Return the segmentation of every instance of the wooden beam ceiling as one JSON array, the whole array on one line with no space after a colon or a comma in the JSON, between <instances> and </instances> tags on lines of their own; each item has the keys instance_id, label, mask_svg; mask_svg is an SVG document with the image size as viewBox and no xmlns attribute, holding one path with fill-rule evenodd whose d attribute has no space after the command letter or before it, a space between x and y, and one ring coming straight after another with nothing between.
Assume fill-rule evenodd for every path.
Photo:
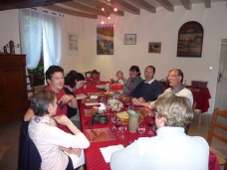
<instances>
[{"instance_id":1,"label":"wooden beam ceiling","mask_svg":"<svg viewBox=\"0 0 227 170\"><path fill-rule=\"evenodd\" d=\"M13 9L28 8L34 7L47 5L51 5L55 3L64 2L69 0L4 0L6 1L1 0L0 3L0 11L5 10Z\"/></svg>"},{"instance_id":2,"label":"wooden beam ceiling","mask_svg":"<svg viewBox=\"0 0 227 170\"><path fill-rule=\"evenodd\" d=\"M170 11L174 11L174 6L167 0L154 0L156 1L165 8Z\"/></svg>"},{"instance_id":3,"label":"wooden beam ceiling","mask_svg":"<svg viewBox=\"0 0 227 170\"><path fill-rule=\"evenodd\" d=\"M116 7L123 10L127 11L133 14L139 15L140 13L140 9L123 0L111 0L110 3Z\"/></svg>"},{"instance_id":4,"label":"wooden beam ceiling","mask_svg":"<svg viewBox=\"0 0 227 170\"><path fill-rule=\"evenodd\" d=\"M85 13L76 11L69 9L64 8L56 5L51 5L53 6L44 6L42 7L53 11L54 11L67 14L75 16L77 16L91 18L96 19L97 17L97 15Z\"/></svg>"},{"instance_id":5,"label":"wooden beam ceiling","mask_svg":"<svg viewBox=\"0 0 227 170\"><path fill-rule=\"evenodd\" d=\"M205 6L206 8L210 8L211 6L211 0L205 0L204 3L205 1Z\"/></svg>"},{"instance_id":6,"label":"wooden beam ceiling","mask_svg":"<svg viewBox=\"0 0 227 170\"><path fill-rule=\"evenodd\" d=\"M190 10L192 5L191 6L191 1L189 0L180 0L185 9Z\"/></svg>"},{"instance_id":7,"label":"wooden beam ceiling","mask_svg":"<svg viewBox=\"0 0 227 170\"><path fill-rule=\"evenodd\" d=\"M106 11L107 13L121 16L124 16L124 12L121 10L120 9L116 12L113 11L113 7L112 6L98 0L75 0L73 1L78 2L91 6L89 7L93 7L98 8L96 9L102 12L101 9L102 7L105 8L105 11L103 12L105 15Z\"/></svg>"},{"instance_id":8,"label":"wooden beam ceiling","mask_svg":"<svg viewBox=\"0 0 227 170\"><path fill-rule=\"evenodd\" d=\"M137 6L139 6L144 9L150 12L155 13L156 12L156 8L152 5L146 1L144 0L127 0L130 1L132 3L133 3Z\"/></svg>"},{"instance_id":9,"label":"wooden beam ceiling","mask_svg":"<svg viewBox=\"0 0 227 170\"><path fill-rule=\"evenodd\" d=\"M79 2L72 1L68 1L68 2L61 3L64 5L68 7L73 8L86 13L90 13L92 14L106 16L106 17L110 15L108 13L104 13L96 8L93 8L83 4Z\"/></svg>"}]
</instances>

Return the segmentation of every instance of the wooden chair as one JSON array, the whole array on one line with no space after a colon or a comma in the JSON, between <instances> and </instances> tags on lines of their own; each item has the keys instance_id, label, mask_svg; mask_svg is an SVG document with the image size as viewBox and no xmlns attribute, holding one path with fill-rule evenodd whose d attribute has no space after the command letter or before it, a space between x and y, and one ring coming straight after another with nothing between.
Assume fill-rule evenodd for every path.
<instances>
[{"instance_id":1,"label":"wooden chair","mask_svg":"<svg viewBox=\"0 0 227 170\"><path fill-rule=\"evenodd\" d=\"M209 145L211 146L212 141L215 138L222 142L227 146L227 122L227 110L223 110L215 109L214 114L213 112L210 128L208 132L208 141ZM224 166L224 170L227 170L227 160L226 156L221 153L217 150L212 147L209 149L214 153L215 153L218 159L219 163L220 166ZM220 120L220 119L224 121L222 123Z\"/></svg>"}]
</instances>

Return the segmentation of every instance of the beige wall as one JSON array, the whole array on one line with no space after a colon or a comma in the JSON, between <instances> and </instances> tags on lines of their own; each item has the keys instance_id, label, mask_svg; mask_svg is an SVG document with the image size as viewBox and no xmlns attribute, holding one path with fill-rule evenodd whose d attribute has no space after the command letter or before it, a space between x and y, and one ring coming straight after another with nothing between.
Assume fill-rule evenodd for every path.
<instances>
[{"instance_id":1,"label":"beige wall","mask_svg":"<svg viewBox=\"0 0 227 170\"><path fill-rule=\"evenodd\" d=\"M18 10L9 10L5 11L0 11L0 51L3 51L3 46L7 44L11 40L13 40L15 42L15 46L16 45L20 43L19 32L19 25L18 14ZM20 52L20 48L15 48L17 54L18 53ZM9 49L8 50L9 52Z\"/></svg>"},{"instance_id":2,"label":"beige wall","mask_svg":"<svg viewBox=\"0 0 227 170\"><path fill-rule=\"evenodd\" d=\"M203 4L197 4L192 6L192 10L186 10L182 7L176 7L174 12L169 12L163 8L159 8L156 14L152 14L145 11L141 11L141 14L137 16L126 13L126 17L116 18L114 20L115 27L114 44L114 55L97 56L95 52L96 44L95 23L84 23L86 28L84 37L85 35L87 43L84 44L84 49L88 49L82 54L83 61L86 65L81 65L82 70L86 70L88 67L92 68L96 68L101 71L103 79L109 79L118 69L122 69L127 76L128 72L128 68L133 64L136 64L140 66L142 71L146 65L153 64L157 69L156 78L159 79L165 78L168 70L173 67L180 67L184 72L187 83L189 83L193 80L201 80L208 81L209 90L210 90L212 98L210 112L213 108L214 100L216 89L216 83L219 57L220 55L220 44L222 38L227 38L227 21L224 16L227 16L227 9L225 3L219 2L217 3L212 3L212 7L210 9L206 9ZM201 58L177 58L176 55L178 30L182 24L193 19L201 23L204 29L204 36L202 56ZM148 54L148 42L152 41L157 41L162 43L162 49L161 54ZM137 33L137 45L123 45L124 34L127 33Z\"/></svg>"},{"instance_id":3,"label":"beige wall","mask_svg":"<svg viewBox=\"0 0 227 170\"><path fill-rule=\"evenodd\" d=\"M102 79L108 79L113 76L118 69L122 69L127 77L129 67L133 64L139 65L142 71L146 65L153 64L157 69L156 78L159 79L165 78L167 71L173 67L179 67L184 71L186 79L188 83L192 80L203 80L208 81L208 85L212 96L210 112L213 108L214 98L216 91L216 81L220 51L221 38L227 38L227 21L225 18L227 15L227 8L224 2L218 2L216 3L212 3L211 9L206 9L203 4L197 4L192 6L192 10L186 10L182 7L176 7L174 12L170 12L160 7L155 14L149 13L142 10L140 15L133 15L128 13L123 17L113 17L112 21L115 26L114 37L114 55L96 55L96 26L99 20L87 19L65 15L62 19L63 37L63 54L62 65L66 70L75 69L83 72L95 68L101 71ZM179 29L182 24L191 20L199 21L203 25L204 31L204 36L202 56L201 58L176 58L177 40L177 34ZM18 10L13 10L0 13L0 20L2 24L0 26L0 37L1 35L0 45L12 39L19 43L18 18ZM79 45L79 50L76 56L68 53L67 34L72 33L78 35ZM162 50L160 54L148 54L148 43L153 41L160 41L162 44ZM124 45L123 41L125 32L126 33L137 33L137 45ZM209 69L211 67L214 69Z\"/></svg>"}]
</instances>

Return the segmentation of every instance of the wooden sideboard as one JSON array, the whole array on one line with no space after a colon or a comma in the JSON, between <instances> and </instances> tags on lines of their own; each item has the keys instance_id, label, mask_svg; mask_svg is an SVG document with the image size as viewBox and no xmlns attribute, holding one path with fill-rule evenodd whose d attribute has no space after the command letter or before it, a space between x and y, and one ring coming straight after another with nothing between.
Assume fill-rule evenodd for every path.
<instances>
[{"instance_id":1,"label":"wooden sideboard","mask_svg":"<svg viewBox=\"0 0 227 170\"><path fill-rule=\"evenodd\" d=\"M28 106L27 94L26 85L26 64L25 55L0 54L0 124L7 123L17 120L22 119L23 116Z\"/></svg>"}]
</instances>

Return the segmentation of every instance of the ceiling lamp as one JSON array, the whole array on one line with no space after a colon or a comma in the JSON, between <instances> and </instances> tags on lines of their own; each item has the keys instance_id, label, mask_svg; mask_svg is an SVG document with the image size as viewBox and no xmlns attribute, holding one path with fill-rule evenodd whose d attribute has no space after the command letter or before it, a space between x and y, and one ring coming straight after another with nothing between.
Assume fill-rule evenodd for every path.
<instances>
[{"instance_id":1,"label":"ceiling lamp","mask_svg":"<svg viewBox=\"0 0 227 170\"><path fill-rule=\"evenodd\" d=\"M107 19L110 20L111 18L111 16L108 16Z\"/></svg>"},{"instance_id":2,"label":"ceiling lamp","mask_svg":"<svg viewBox=\"0 0 227 170\"><path fill-rule=\"evenodd\" d=\"M101 11L103 11L104 13L105 9L104 6L103 8L102 6Z\"/></svg>"},{"instance_id":3,"label":"ceiling lamp","mask_svg":"<svg viewBox=\"0 0 227 170\"><path fill-rule=\"evenodd\" d=\"M103 24L104 26L105 22L103 20L100 22L102 26Z\"/></svg>"},{"instance_id":4,"label":"ceiling lamp","mask_svg":"<svg viewBox=\"0 0 227 170\"><path fill-rule=\"evenodd\" d=\"M119 11L117 10L119 9L115 7L113 10L115 12Z\"/></svg>"}]
</instances>

